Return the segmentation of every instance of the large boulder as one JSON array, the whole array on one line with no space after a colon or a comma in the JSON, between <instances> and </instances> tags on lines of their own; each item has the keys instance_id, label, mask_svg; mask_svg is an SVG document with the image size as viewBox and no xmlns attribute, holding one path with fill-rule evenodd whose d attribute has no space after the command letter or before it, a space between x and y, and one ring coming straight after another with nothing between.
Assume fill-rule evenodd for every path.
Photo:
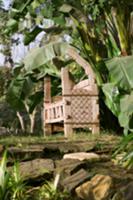
<instances>
[{"instance_id":1,"label":"large boulder","mask_svg":"<svg viewBox=\"0 0 133 200\"><path fill-rule=\"evenodd\" d=\"M78 197L82 199L87 199L96 200L94 198L93 191L93 187L91 181L88 181L84 183L75 189L75 191Z\"/></svg>"},{"instance_id":2,"label":"large boulder","mask_svg":"<svg viewBox=\"0 0 133 200\"><path fill-rule=\"evenodd\" d=\"M91 181L93 188L93 192L95 200L106 200L106 199L108 200L109 197L112 193L113 181L111 177L107 175L102 175L98 174L94 176L91 180Z\"/></svg>"},{"instance_id":3,"label":"large boulder","mask_svg":"<svg viewBox=\"0 0 133 200\"><path fill-rule=\"evenodd\" d=\"M107 175L104 175L99 174L95 175L90 181L84 183L78 187L77 187L75 191L78 197L80 197L82 199L100 200L108 200L111 194L112 194L112 190L113 182L111 177Z\"/></svg>"}]
</instances>

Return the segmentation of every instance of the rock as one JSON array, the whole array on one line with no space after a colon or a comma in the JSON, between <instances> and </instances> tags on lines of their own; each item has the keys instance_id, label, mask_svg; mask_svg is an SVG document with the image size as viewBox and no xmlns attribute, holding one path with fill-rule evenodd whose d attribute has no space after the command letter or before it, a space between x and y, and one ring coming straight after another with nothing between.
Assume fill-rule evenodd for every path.
<instances>
[{"instance_id":1,"label":"rock","mask_svg":"<svg viewBox=\"0 0 133 200\"><path fill-rule=\"evenodd\" d=\"M13 147L15 146L8 147L8 154L10 157L11 158L15 158L17 160L21 161L32 160L38 158L42 158L43 156L43 146L41 145L29 145L23 148L23 146L20 142L19 144L16 145L18 146Z\"/></svg>"},{"instance_id":2,"label":"rock","mask_svg":"<svg viewBox=\"0 0 133 200\"><path fill-rule=\"evenodd\" d=\"M124 199L127 200L132 200L133 198L133 182L130 182L123 190L124 195Z\"/></svg>"},{"instance_id":3,"label":"rock","mask_svg":"<svg viewBox=\"0 0 133 200\"><path fill-rule=\"evenodd\" d=\"M95 161L99 161L100 160L100 156L97 154L93 153L79 152L78 153L74 153L66 154L62 157L65 159L76 159L82 161L84 160L93 161L91 162Z\"/></svg>"},{"instance_id":4,"label":"rock","mask_svg":"<svg viewBox=\"0 0 133 200\"><path fill-rule=\"evenodd\" d=\"M93 194L93 187L91 181L87 181L89 182L86 182L81 185L75 189L75 191L78 197L82 199L86 199L84 200L88 199L95 200Z\"/></svg>"},{"instance_id":5,"label":"rock","mask_svg":"<svg viewBox=\"0 0 133 200\"><path fill-rule=\"evenodd\" d=\"M97 174L98 175L96 175L89 181L84 183L75 189L75 191L78 197L82 198L80 199L84 199L87 200L85 199L98 200L108 200L110 195L112 192L112 187L113 183L112 182L112 178L110 176Z\"/></svg>"},{"instance_id":6,"label":"rock","mask_svg":"<svg viewBox=\"0 0 133 200\"><path fill-rule=\"evenodd\" d=\"M37 179L39 177L50 174L52 171L53 173L54 168L54 164L52 160L50 159L35 159L35 160L24 162L19 163L19 170L20 174L24 180L28 180L28 179L32 180L33 179Z\"/></svg>"},{"instance_id":7,"label":"rock","mask_svg":"<svg viewBox=\"0 0 133 200\"><path fill-rule=\"evenodd\" d=\"M85 161L81 161L73 159L64 159L56 161L55 160L56 170L58 172L60 172L66 175L71 175L75 173L82 168L87 168L87 165Z\"/></svg>"},{"instance_id":8,"label":"rock","mask_svg":"<svg viewBox=\"0 0 133 200\"><path fill-rule=\"evenodd\" d=\"M112 190L113 182L111 177L107 175L102 175L98 174L96 175L91 179L91 183L93 187L93 191L94 199L97 200L103 200L107 199L108 200L109 197L112 192Z\"/></svg>"},{"instance_id":9,"label":"rock","mask_svg":"<svg viewBox=\"0 0 133 200\"><path fill-rule=\"evenodd\" d=\"M113 198L113 200L133 200L133 182L131 182L125 186L124 187L120 189L120 191L115 194Z\"/></svg>"},{"instance_id":10,"label":"rock","mask_svg":"<svg viewBox=\"0 0 133 200\"><path fill-rule=\"evenodd\" d=\"M65 143L60 146L60 151L64 153L64 154L67 153L72 153L81 152L92 151L94 148L96 144L94 143L96 142L90 142L80 141L82 142L78 141L76 142L72 141L74 142L70 141L72 142L68 141L70 142Z\"/></svg>"},{"instance_id":11,"label":"rock","mask_svg":"<svg viewBox=\"0 0 133 200\"><path fill-rule=\"evenodd\" d=\"M68 177L63 180L61 184L64 188L70 192L71 192L77 187L84 182L90 179L90 176L88 172L83 169L80 169L79 171Z\"/></svg>"},{"instance_id":12,"label":"rock","mask_svg":"<svg viewBox=\"0 0 133 200\"><path fill-rule=\"evenodd\" d=\"M55 142L53 142L53 141L45 143L44 146L44 152L46 148L47 149L50 151L52 150L56 150L60 151L61 154L69 153L80 152L92 151L95 147L96 146L96 142L94 141L70 141L66 140L62 141L64 140L60 141L59 140Z\"/></svg>"}]
</instances>

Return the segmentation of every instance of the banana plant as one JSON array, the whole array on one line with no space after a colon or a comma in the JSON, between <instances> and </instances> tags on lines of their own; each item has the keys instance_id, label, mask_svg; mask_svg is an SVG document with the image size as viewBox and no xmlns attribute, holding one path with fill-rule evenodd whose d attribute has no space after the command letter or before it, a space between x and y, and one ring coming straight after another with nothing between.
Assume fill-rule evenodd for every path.
<instances>
[{"instance_id":1,"label":"banana plant","mask_svg":"<svg viewBox=\"0 0 133 200\"><path fill-rule=\"evenodd\" d=\"M15 110L20 122L23 133L24 131L25 133L26 129L21 111L24 110L26 111L29 117L30 121L30 133L33 133L34 129L35 119L36 109L38 104L42 101L43 97L43 88L37 87L41 84L40 80L43 80L44 76L48 74L49 75L57 77L60 77L60 73L59 70L52 62L53 59L59 57L57 58L64 59L62 58L66 56L65 55L69 45L65 43L53 43L44 47L38 48L35 49L30 52L29 53L25 58L22 65L14 67L13 70L13 74L14 76L9 86L7 94L7 100Z\"/></svg>"},{"instance_id":2,"label":"banana plant","mask_svg":"<svg viewBox=\"0 0 133 200\"><path fill-rule=\"evenodd\" d=\"M131 1L121 0L119 2L112 0L107 1L105 0L92 1L80 0L74 1L68 0L66 4L66 0L58 1L51 0L50 2L46 0L44 1L37 0L31 1L27 1L23 0L20 7L19 5L19 1L14 2L11 12L11 18L18 21L18 26L14 26L19 30L20 22L28 18L30 21L30 27L25 27L22 29L24 34L26 33L25 39L27 44L32 41L41 31L45 31L46 36L59 33L71 35L72 39L71 44L76 47L84 58L91 63L96 74L97 79L100 85L108 80L108 85L103 85L106 98L106 103L116 116L119 117L121 106L120 99L125 95L129 95L132 89L131 83L131 69L131 65L127 64L127 68L121 66L117 60L111 61L118 63L113 68L107 66L115 65L111 63L106 65L110 75L101 73L106 69L105 65L99 64L99 61L103 60L106 58L110 58L122 55L124 56L131 53L130 48L128 27L130 16L130 9L132 6ZM45 43L45 47L38 48L27 55L24 61L24 68L27 74L24 77L34 74L38 75L38 79L45 74L50 74L51 68L49 64L51 60L60 54L62 60L66 53L64 44L62 45L62 51L56 44L49 45ZM38 25L43 24L43 20L48 20L50 26L46 27L40 26ZM9 23L7 28L13 30L12 24L15 24L15 20L14 23ZM74 32L78 33L78 37L74 39ZM126 84L121 81L122 77ZM113 91L110 95L108 91ZM19 83L23 84L22 79ZM56 75L56 69L53 74ZM65 43L66 48L67 50L67 45ZM128 93L125 93L127 89ZM116 102L113 102L114 98ZM127 62L126 57L125 62ZM125 9L123 9L125 5ZM124 62L124 58L122 62Z\"/></svg>"},{"instance_id":3,"label":"banana plant","mask_svg":"<svg viewBox=\"0 0 133 200\"><path fill-rule=\"evenodd\" d=\"M133 56L127 56L123 57L117 57L106 61L106 65L108 69L109 73L109 77L108 82L109 83L103 84L102 89L105 95L105 103L118 119L120 124L124 129L125 134L126 134L133 131L133 106L132 108L133 102L133 79L132 77L133 69L132 65L133 61Z\"/></svg>"},{"instance_id":4,"label":"banana plant","mask_svg":"<svg viewBox=\"0 0 133 200\"><path fill-rule=\"evenodd\" d=\"M25 110L27 113L29 117L30 121L30 133L33 133L35 121L35 117L37 105L40 103L43 97L43 92L39 85L41 84L37 83L39 84L33 82L31 79L31 77L25 77L25 76L21 74L13 78L9 86L7 93L7 100L10 104L16 111L17 116L20 122L21 127L23 132L26 132L26 126L24 122L23 116L21 113L21 111Z\"/></svg>"},{"instance_id":5,"label":"banana plant","mask_svg":"<svg viewBox=\"0 0 133 200\"><path fill-rule=\"evenodd\" d=\"M60 75L58 70L55 66L50 63L52 60L53 59L57 57L61 59L63 59L65 56L67 51L70 46L70 45L65 42L53 42L51 43L46 45L42 47L38 47L31 50L24 59L24 66L25 70L29 73L36 69L40 71L43 67L44 71L44 75L48 73L49 74L54 74L56 76ZM52 65L50 67L50 69L48 65Z\"/></svg>"}]
</instances>

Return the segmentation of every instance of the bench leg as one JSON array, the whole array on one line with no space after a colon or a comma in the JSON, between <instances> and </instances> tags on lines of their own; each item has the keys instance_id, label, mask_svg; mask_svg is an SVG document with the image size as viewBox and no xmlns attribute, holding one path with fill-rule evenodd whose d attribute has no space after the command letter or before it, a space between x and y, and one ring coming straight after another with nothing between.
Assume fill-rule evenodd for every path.
<instances>
[{"instance_id":1,"label":"bench leg","mask_svg":"<svg viewBox=\"0 0 133 200\"><path fill-rule=\"evenodd\" d=\"M100 132L100 130L99 125L92 125L92 134L99 134Z\"/></svg>"},{"instance_id":2,"label":"bench leg","mask_svg":"<svg viewBox=\"0 0 133 200\"><path fill-rule=\"evenodd\" d=\"M51 124L45 124L44 129L44 136L51 136L52 134L52 130L53 128Z\"/></svg>"},{"instance_id":3,"label":"bench leg","mask_svg":"<svg viewBox=\"0 0 133 200\"><path fill-rule=\"evenodd\" d=\"M71 137L73 132L72 125L70 124L64 124L64 133L66 138L67 138Z\"/></svg>"}]
</instances>

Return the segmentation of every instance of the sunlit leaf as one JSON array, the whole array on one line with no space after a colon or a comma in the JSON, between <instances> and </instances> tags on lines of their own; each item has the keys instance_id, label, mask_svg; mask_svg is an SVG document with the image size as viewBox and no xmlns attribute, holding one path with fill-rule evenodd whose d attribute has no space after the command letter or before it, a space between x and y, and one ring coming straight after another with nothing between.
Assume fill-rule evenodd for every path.
<instances>
[{"instance_id":1,"label":"sunlit leaf","mask_svg":"<svg viewBox=\"0 0 133 200\"><path fill-rule=\"evenodd\" d=\"M112 112L115 116L118 116L120 112L119 103L120 105L120 95L119 91L117 87L114 83L106 83L108 84L103 84L102 89L106 98L105 97L105 102L108 107Z\"/></svg>"},{"instance_id":2,"label":"sunlit leaf","mask_svg":"<svg viewBox=\"0 0 133 200\"><path fill-rule=\"evenodd\" d=\"M71 5L67 4L63 4L60 8L59 11L66 13L68 13L73 9Z\"/></svg>"},{"instance_id":3,"label":"sunlit leaf","mask_svg":"<svg viewBox=\"0 0 133 200\"><path fill-rule=\"evenodd\" d=\"M43 65L49 62L49 61L53 61L51 60L56 57L60 57L61 55L61 57L65 56L69 46L67 43L62 43L64 42L60 43L59 42L57 43L51 43L42 47L35 48L30 51L24 59L24 62L26 71L31 71L38 68Z\"/></svg>"},{"instance_id":4,"label":"sunlit leaf","mask_svg":"<svg viewBox=\"0 0 133 200\"><path fill-rule=\"evenodd\" d=\"M116 57L107 61L106 63L107 69L108 67L110 77L110 81L114 83L119 87L124 90L127 91L131 91L129 90L133 89L133 80L132 76L133 72L133 56L127 56L125 57Z\"/></svg>"}]
</instances>

